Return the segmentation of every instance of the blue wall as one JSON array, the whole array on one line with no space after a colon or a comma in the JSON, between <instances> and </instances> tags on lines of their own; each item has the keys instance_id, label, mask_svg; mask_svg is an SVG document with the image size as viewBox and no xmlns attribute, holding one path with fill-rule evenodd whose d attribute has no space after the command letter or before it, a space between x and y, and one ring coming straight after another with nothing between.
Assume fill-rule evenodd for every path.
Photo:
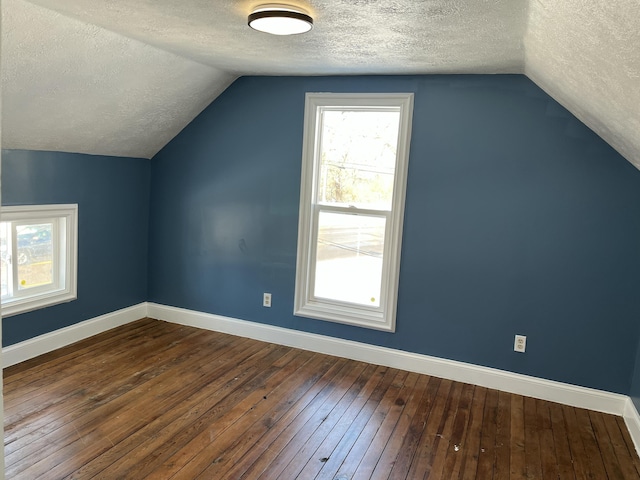
<instances>
[{"instance_id":1,"label":"blue wall","mask_svg":"<svg viewBox=\"0 0 640 480\"><path fill-rule=\"evenodd\" d=\"M78 298L74 301L2 319L3 345L9 345L107 313L145 301L147 297L147 275L149 188L150 169L149 160L94 156L68 153L2 150L2 205L65 203L77 203L79 219Z\"/></svg>"},{"instance_id":2,"label":"blue wall","mask_svg":"<svg viewBox=\"0 0 640 480\"><path fill-rule=\"evenodd\" d=\"M638 347L638 348L633 375L632 382L629 394L636 408L636 410L640 411L640 341Z\"/></svg>"},{"instance_id":3,"label":"blue wall","mask_svg":"<svg viewBox=\"0 0 640 480\"><path fill-rule=\"evenodd\" d=\"M640 409L639 302L635 289L640 280L640 172L523 76L432 76L426 77L240 78L152 160L27 151L2 151L2 204L79 203L80 224L78 300L2 320L5 346L146 300L473 363L631 395ZM305 91L416 92L396 333L392 334L292 316L293 307L304 97ZM528 336L527 354L511 352L515 332ZM273 293L273 308L261 307L264 291Z\"/></svg>"},{"instance_id":4,"label":"blue wall","mask_svg":"<svg viewBox=\"0 0 640 480\"><path fill-rule=\"evenodd\" d=\"M640 279L640 172L524 76L430 76L426 77L240 78L152 160L149 259L149 301L463 361L626 394L630 390L639 335L640 297L636 294ZM304 101L306 91L361 92L415 92L415 100L396 333L387 333L292 316L293 306ZM513 353L513 338L516 333L528 335L527 354ZM273 308L262 308L262 292L273 293Z\"/></svg>"}]
</instances>

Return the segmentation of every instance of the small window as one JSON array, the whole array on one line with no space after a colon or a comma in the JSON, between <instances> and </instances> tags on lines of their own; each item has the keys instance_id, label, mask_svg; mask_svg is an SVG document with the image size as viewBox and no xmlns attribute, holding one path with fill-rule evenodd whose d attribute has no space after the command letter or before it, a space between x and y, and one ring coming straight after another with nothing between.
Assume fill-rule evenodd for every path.
<instances>
[{"instance_id":1,"label":"small window","mask_svg":"<svg viewBox=\"0 0 640 480\"><path fill-rule=\"evenodd\" d=\"M357 325L394 332L408 157L413 99L413 94L307 94L306 101L295 302L295 315Z\"/></svg>"},{"instance_id":2,"label":"small window","mask_svg":"<svg viewBox=\"0 0 640 480\"><path fill-rule=\"evenodd\" d=\"M36 206L14 206L2 207L0 225L1 284L2 316L9 316L76 299L77 227L77 205L38 205Z\"/></svg>"}]
</instances>

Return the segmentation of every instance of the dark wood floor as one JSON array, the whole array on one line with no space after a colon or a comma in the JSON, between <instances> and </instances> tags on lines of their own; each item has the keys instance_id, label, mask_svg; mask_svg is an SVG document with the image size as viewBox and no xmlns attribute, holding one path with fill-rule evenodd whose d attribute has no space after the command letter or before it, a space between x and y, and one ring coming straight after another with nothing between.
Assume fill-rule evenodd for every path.
<instances>
[{"instance_id":1,"label":"dark wood floor","mask_svg":"<svg viewBox=\"0 0 640 480\"><path fill-rule=\"evenodd\" d=\"M432 377L146 319L97 336L5 370L5 435L6 478L11 479L296 479L504 479L639 479L640 463L622 418Z\"/></svg>"}]
</instances>

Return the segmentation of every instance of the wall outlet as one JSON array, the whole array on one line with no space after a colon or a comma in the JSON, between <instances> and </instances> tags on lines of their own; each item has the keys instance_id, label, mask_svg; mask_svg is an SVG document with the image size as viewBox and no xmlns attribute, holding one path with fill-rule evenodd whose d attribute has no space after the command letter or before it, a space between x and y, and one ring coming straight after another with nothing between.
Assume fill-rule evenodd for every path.
<instances>
[{"instance_id":1,"label":"wall outlet","mask_svg":"<svg viewBox=\"0 0 640 480\"><path fill-rule=\"evenodd\" d=\"M522 353L525 353L526 347L526 336L522 335L515 335L514 347L514 351Z\"/></svg>"},{"instance_id":2,"label":"wall outlet","mask_svg":"<svg viewBox=\"0 0 640 480\"><path fill-rule=\"evenodd\" d=\"M263 296L263 306L266 307L271 307L271 293L264 293Z\"/></svg>"}]
</instances>

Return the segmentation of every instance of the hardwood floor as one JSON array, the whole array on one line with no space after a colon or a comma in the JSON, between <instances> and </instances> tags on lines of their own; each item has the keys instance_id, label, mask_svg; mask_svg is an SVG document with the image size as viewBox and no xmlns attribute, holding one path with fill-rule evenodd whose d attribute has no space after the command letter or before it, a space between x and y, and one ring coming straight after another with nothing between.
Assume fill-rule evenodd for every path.
<instances>
[{"instance_id":1,"label":"hardwood floor","mask_svg":"<svg viewBox=\"0 0 640 480\"><path fill-rule=\"evenodd\" d=\"M380 479L640 479L640 463L622 418L456 382L152 320L144 319L4 370L6 479L327 479L331 480Z\"/></svg>"}]
</instances>

